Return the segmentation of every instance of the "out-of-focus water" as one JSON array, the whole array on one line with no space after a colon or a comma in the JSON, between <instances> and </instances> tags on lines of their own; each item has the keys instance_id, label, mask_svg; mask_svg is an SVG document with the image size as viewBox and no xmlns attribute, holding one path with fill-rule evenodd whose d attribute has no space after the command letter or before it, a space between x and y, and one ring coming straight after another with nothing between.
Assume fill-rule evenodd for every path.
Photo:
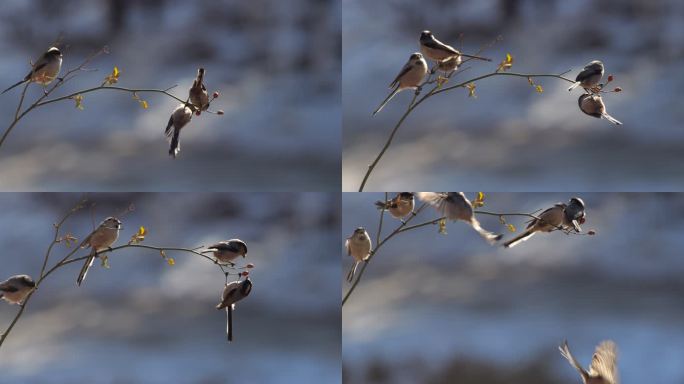
<instances>
[{"instance_id":1,"label":"out-of-focus water","mask_svg":"<svg viewBox=\"0 0 684 384\"><path fill-rule=\"evenodd\" d=\"M225 277L210 261L167 250L167 255L175 258L175 266L169 266L156 251L125 249L110 255L110 269L101 268L97 261L80 289L75 282L80 265L73 264L57 271L46 280L29 303L25 313L0 350L0 383L226 383L231 382L278 383L300 382L307 383L338 382L340 375L340 355L339 260L328 257L339 249L339 195L316 193L263 193L195 194L94 194L89 197L95 202L94 219L123 211L132 202L137 210L122 217L124 227L117 244L124 244L141 224L149 230L143 245L195 247L238 236L248 243L248 256L238 264L255 263L250 275L255 287L248 298L238 304L234 316L234 343L226 343L224 312L215 310ZM78 200L79 194L5 194L0 195L3 217L0 221L0 280L18 273L38 274L45 250L53 237L52 223ZM88 209L67 222L65 230L81 238L93 228ZM5 329L18 308L2 302L0 306L0 329ZM65 246L57 245L53 262L66 252Z\"/></svg>"},{"instance_id":2,"label":"out-of-focus water","mask_svg":"<svg viewBox=\"0 0 684 384\"><path fill-rule=\"evenodd\" d=\"M684 333L681 326L684 316L681 300L684 290L681 280L684 264L681 257L684 202L682 194L590 193L580 194L587 206L587 219L583 230L595 229L596 236L566 236L561 233L539 234L511 249L489 246L464 223L448 223L446 235L439 235L436 225L398 235L384 246L371 262L362 281L343 309L343 357L347 382L372 382L367 375L379 365L389 372L389 382L459 382L455 375L436 375L455 361L464 361L463 369L479 364L492 374L536 364L548 367L550 378L537 378L536 382L547 383L578 380L571 368L555 349L566 337L581 363L589 365L595 344L604 339L614 339L620 348L619 369L623 383L678 383L683 381ZM576 193L487 193L484 210L494 212L530 212L570 198ZM343 234L346 238L356 226L365 226L374 240L379 215L372 203L385 195L381 193L343 194ZM480 215L484 228L505 233L506 229L496 218ZM413 225L438 216L430 209L416 218ZM385 235L397 225L399 221L385 218ZM524 226L524 219L510 218L519 231ZM509 375L508 384L530 382ZM404 374L407 362L416 366L413 372ZM345 273L351 262L346 255L342 259Z\"/></svg>"}]
</instances>

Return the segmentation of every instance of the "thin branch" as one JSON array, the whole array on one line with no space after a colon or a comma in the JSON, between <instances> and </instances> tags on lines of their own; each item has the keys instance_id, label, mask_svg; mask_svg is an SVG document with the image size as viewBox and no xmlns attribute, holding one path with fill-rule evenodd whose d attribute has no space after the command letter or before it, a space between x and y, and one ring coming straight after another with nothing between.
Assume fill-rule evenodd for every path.
<instances>
[{"instance_id":1,"label":"thin branch","mask_svg":"<svg viewBox=\"0 0 684 384\"><path fill-rule=\"evenodd\" d=\"M87 89L71 93L67 95L52 99L42 101L36 104L36 107L44 106L45 105L64 100L71 99L76 96L101 90L115 90L132 93L160 93L172 98L182 103L185 103L185 101L168 92L169 89L173 89L176 85L170 87L165 90L159 89L141 88L137 89L115 86L99 85L101 86L94 87Z\"/></svg>"},{"instance_id":2,"label":"thin branch","mask_svg":"<svg viewBox=\"0 0 684 384\"><path fill-rule=\"evenodd\" d=\"M412 100L404 113L395 125L381 150L370 165L369 165L358 190L359 192L363 191L368 180L373 171L390 146L396 133L403 123L413 110L426 100L435 95L456 89L464 87L468 84L476 82L490 77L499 76L508 76L526 78L540 78L542 77L555 78L574 83L574 81L564 76L568 71L558 74L528 74L509 72L494 72L479 76L452 86L443 87L438 83L425 95L416 101L416 99L419 94L420 90L416 91Z\"/></svg>"}]
</instances>

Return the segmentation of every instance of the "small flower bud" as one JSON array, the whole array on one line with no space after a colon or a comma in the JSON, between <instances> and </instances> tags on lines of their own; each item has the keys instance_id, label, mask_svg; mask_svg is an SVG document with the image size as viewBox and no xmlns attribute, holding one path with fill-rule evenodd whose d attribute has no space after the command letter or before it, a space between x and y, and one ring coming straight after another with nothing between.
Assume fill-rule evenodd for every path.
<instances>
[{"instance_id":1,"label":"small flower bud","mask_svg":"<svg viewBox=\"0 0 684 384\"><path fill-rule=\"evenodd\" d=\"M218 110L217 113L219 115L224 115L224 111L222 110Z\"/></svg>"},{"instance_id":2,"label":"small flower bud","mask_svg":"<svg viewBox=\"0 0 684 384\"><path fill-rule=\"evenodd\" d=\"M254 268L254 264L250 263L246 265L247 266L245 267L249 269Z\"/></svg>"},{"instance_id":3,"label":"small flower bud","mask_svg":"<svg viewBox=\"0 0 684 384\"><path fill-rule=\"evenodd\" d=\"M244 271L242 272L238 275L245 277L249 275L249 272L248 271Z\"/></svg>"},{"instance_id":4,"label":"small flower bud","mask_svg":"<svg viewBox=\"0 0 684 384\"><path fill-rule=\"evenodd\" d=\"M220 95L218 91L215 91L213 94L213 98L218 98Z\"/></svg>"},{"instance_id":5,"label":"small flower bud","mask_svg":"<svg viewBox=\"0 0 684 384\"><path fill-rule=\"evenodd\" d=\"M198 109L195 113L196 116L200 116L201 115L201 111L199 110Z\"/></svg>"},{"instance_id":6,"label":"small flower bud","mask_svg":"<svg viewBox=\"0 0 684 384\"><path fill-rule=\"evenodd\" d=\"M591 236L596 235L596 231L594 230L590 230L586 233Z\"/></svg>"},{"instance_id":7,"label":"small flower bud","mask_svg":"<svg viewBox=\"0 0 684 384\"><path fill-rule=\"evenodd\" d=\"M581 217L579 220L579 224L584 224L586 220L585 217Z\"/></svg>"},{"instance_id":8,"label":"small flower bud","mask_svg":"<svg viewBox=\"0 0 684 384\"><path fill-rule=\"evenodd\" d=\"M608 82L614 81L612 80L614 79L613 75L609 75L608 78Z\"/></svg>"},{"instance_id":9,"label":"small flower bud","mask_svg":"<svg viewBox=\"0 0 684 384\"><path fill-rule=\"evenodd\" d=\"M614 90L614 92L621 92L622 90L622 88L620 87L616 87Z\"/></svg>"}]
</instances>

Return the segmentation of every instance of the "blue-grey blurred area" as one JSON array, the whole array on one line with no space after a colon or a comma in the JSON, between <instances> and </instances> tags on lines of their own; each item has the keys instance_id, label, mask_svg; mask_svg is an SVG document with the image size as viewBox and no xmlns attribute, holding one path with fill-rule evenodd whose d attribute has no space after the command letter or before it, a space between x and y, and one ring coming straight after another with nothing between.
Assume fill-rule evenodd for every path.
<instances>
[{"instance_id":1,"label":"blue-grey blurred area","mask_svg":"<svg viewBox=\"0 0 684 384\"><path fill-rule=\"evenodd\" d=\"M501 77L488 78L477 83L476 98L469 98L467 89L454 90L432 98L419 106L407 119L367 184L366 190L409 189L487 189L503 191L676 191L684 189L681 167L684 162L683 113L679 96L684 85L681 69L684 64L684 2L676 0L607 0L603 1L517 0L431 0L427 1L393 0L378 2L347 0L343 1L343 191L357 190L369 163L375 158L412 98L411 91L402 92L374 118L370 114L389 92L387 87L413 52L418 51L419 32L429 28L437 38L459 49L459 35L463 33L463 52L472 54L501 35L503 40L482 54L493 59L493 63L469 62L470 69L449 81L452 85L495 70L508 52L514 57L512 72L553 74L571 70L566 76L574 79L585 64L594 59L602 60L608 73L616 78L607 88L621 87L623 91L602 96L610 114L625 124L617 127L604 120L584 115L578 108L579 89L568 93L569 82L551 78L536 80L545 90L540 94L523 78Z\"/></svg>"},{"instance_id":2,"label":"blue-grey blurred area","mask_svg":"<svg viewBox=\"0 0 684 384\"><path fill-rule=\"evenodd\" d=\"M254 1L224 0L63 0L3 1L0 11L0 48L4 54L0 67L2 89L23 78L30 69L29 60L35 60L61 33L64 52L63 72L78 65L87 56L107 44L111 53L94 60L89 66L98 72L84 72L55 93L55 97L99 85L115 65L120 69L119 87L164 89L177 84L171 92L184 100L200 65L206 69L205 83L209 92L220 91L220 98L213 102L210 109L226 111L223 117L206 113L195 117L181 132L181 153L175 161L169 157L164 130L177 101L163 95L144 93L138 95L150 103L146 111L127 93L100 91L84 95L82 112L70 100L46 106L27 114L0 149L0 184L5 191L196 191L198 187L211 191L265 191L340 190L340 1L326 0L258 0ZM17 88L0 97L0 118L2 130L11 122L22 89ZM27 100L34 100L43 92L40 86L31 85Z\"/></svg>"},{"instance_id":3,"label":"blue-grey blurred area","mask_svg":"<svg viewBox=\"0 0 684 384\"><path fill-rule=\"evenodd\" d=\"M74 263L50 274L34 295L18 323L0 350L0 383L92 383L96 384L181 383L332 383L340 381L340 260L329 256L339 251L340 198L338 194L308 193L166 194L92 194L88 196L96 205L92 214L89 209L78 213L64 225L64 230L82 239L93 227L92 220L121 212L133 202L136 210L121 217L124 228L116 245L124 244L141 225L149 230L143 245L190 247L205 246L219 240L238 237L247 243L249 252L238 264L254 263L250 276L254 286L250 296L237 304L234 314L234 342L226 342L226 314L215 309L226 278L214 263L197 256L167 250L176 263L170 267L155 250L125 249L109 254L110 269L101 268L97 261L80 289L75 285L80 266ZM0 206L3 212L0 228L0 280L22 272L36 277L53 234L52 224L80 199L78 194L5 194L0 194ZM19 307L0 302L0 329L4 331ZM69 251L64 245L56 245L51 264Z\"/></svg>"},{"instance_id":4,"label":"blue-grey blurred area","mask_svg":"<svg viewBox=\"0 0 684 384\"><path fill-rule=\"evenodd\" d=\"M572 236L557 232L537 235L511 249L489 246L476 232L462 222L448 223L446 235L439 234L435 225L400 234L385 244L371 261L361 282L343 308L343 370L346 383L441 383L536 384L581 383L580 377L556 349L566 338L577 359L588 368L595 346L603 339L613 339L620 349L619 370L623 383L671 384L684 382L684 309L682 305L684 264L682 253L684 222L684 194L591 193L486 193L484 211L529 213L579 194L588 208L583 231L595 230L596 236ZM343 236L347 238L356 226L365 226L375 243L379 215L372 202L385 197L383 193L343 194ZM504 240L514 235L494 216L477 215L484 228L504 234ZM422 212L409 224L416 224L438 217L432 207ZM386 216L383 234L387 234L400 223ZM520 233L526 218L508 218ZM350 257L343 255L343 273L351 265ZM343 293L350 287L344 283Z\"/></svg>"}]
</instances>

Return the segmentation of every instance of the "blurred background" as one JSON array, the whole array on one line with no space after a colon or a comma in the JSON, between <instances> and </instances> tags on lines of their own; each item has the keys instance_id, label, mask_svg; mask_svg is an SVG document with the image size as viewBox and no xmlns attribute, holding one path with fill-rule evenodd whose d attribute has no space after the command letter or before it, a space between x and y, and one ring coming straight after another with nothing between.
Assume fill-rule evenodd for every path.
<instances>
[{"instance_id":1,"label":"blurred background","mask_svg":"<svg viewBox=\"0 0 684 384\"><path fill-rule=\"evenodd\" d=\"M124 384L153 383L331 383L340 381L340 261L333 256L339 250L339 194L302 193L236 194L92 194L87 197L96 204L93 215L97 225L104 216L120 213L133 202L136 210L122 217L124 227L117 244L125 244L141 224L149 230L144 245L195 247L238 236L248 244L247 258L238 262L256 264L249 275L255 285L250 296L238 304L234 316L234 342L228 344L225 332L225 312L214 309L226 278L214 264L190 254L167 251L167 255L175 258L175 266L169 266L156 251L125 249L109 254L110 270L95 264L81 288L74 283L81 265L71 264L49 276L30 301L25 313L0 350L0 383L54 384L63 383ZM79 194L4 194L0 194L3 218L0 222L0 280L21 272L38 276L45 252L53 236L52 224L79 200ZM93 229L91 213L85 209L68 221L64 228L81 239ZM19 308L0 301L0 330L4 330ZM69 251L62 245L57 245L52 260Z\"/></svg>"},{"instance_id":2,"label":"blurred background","mask_svg":"<svg viewBox=\"0 0 684 384\"><path fill-rule=\"evenodd\" d=\"M576 104L581 91L567 92L569 84L559 79L539 79L544 91L541 95L522 78L490 78L477 83L476 98L470 98L464 88L432 98L410 115L372 176L365 190L416 189L483 189L510 191L547 191L570 190L597 191L660 191L683 190L681 166L684 162L684 134L679 97L684 81L680 69L684 62L684 2L673 0L608 0L604 1L514 0L432 0L428 1L390 0L379 2L343 0L343 191L357 190L369 163L374 159L411 99L411 92L402 92L379 114L371 118L371 113L389 92L387 87L413 52L418 51L419 32L429 28L438 39L459 48L459 34L463 33L463 51L471 54L500 35L504 40L484 53L493 63L471 62L472 68L455 78L451 84L493 71L508 52L514 56L513 72L557 74L572 69L567 76L573 78L592 59L600 59L615 79L610 88L620 85L624 92L603 96L609 113L625 124L619 127L583 114Z\"/></svg>"},{"instance_id":3,"label":"blurred background","mask_svg":"<svg viewBox=\"0 0 684 384\"><path fill-rule=\"evenodd\" d=\"M448 223L446 235L440 235L435 225L400 234L384 245L369 265L362 280L343 308L343 374L345 383L406 383L513 384L580 383L579 375L558 353L557 347L567 338L571 349L584 367L589 365L595 347L602 339L614 339L620 348L619 367L622 383L672 384L684 382L684 339L682 298L684 294L682 250L684 225L684 194L581 193L588 210L584 231L595 229L596 236L567 236L562 233L538 234L514 248L491 247L464 223ZM530 213L559 201L567 202L575 193L486 193L484 211ZM379 215L372 202L385 197L382 193L344 193L342 235L347 238L356 226L366 226L374 243ZM513 237L496 217L477 215L484 228ZM434 209L426 208L411 224L423 222L438 217ZM341 273L346 273L351 264L351 258L343 254ZM385 224L385 235L400 222L391 217ZM519 231L524 228L525 218L509 218ZM670 212L665 220L662 212Z\"/></svg>"},{"instance_id":4,"label":"blurred background","mask_svg":"<svg viewBox=\"0 0 684 384\"><path fill-rule=\"evenodd\" d=\"M340 3L332 0L253 1L217 0L64 0L7 0L0 10L0 48L4 53L0 68L2 90L27 75L30 60L35 60L62 32L65 45L63 71L76 66L89 54L108 44L111 54L97 59L89 66L99 71L81 74L55 94L62 95L99 84L115 65L121 70L119 86L164 89L177 83L173 93L184 100L200 65L207 69L205 80L210 95L216 89L222 94L210 107L226 111L224 116L206 114L195 116L181 134L181 154L174 162L169 156L164 130L177 101L159 94L140 94L150 105L146 111L127 93L104 91L85 95L82 112L69 100L37 109L20 122L0 150L0 183L4 190L59 191L196 191L198 183L208 191L241 190L323 190L340 191ZM15 89L1 96L0 109L3 130L11 121L21 90ZM38 98L43 89L31 85L28 100Z\"/></svg>"}]
</instances>

